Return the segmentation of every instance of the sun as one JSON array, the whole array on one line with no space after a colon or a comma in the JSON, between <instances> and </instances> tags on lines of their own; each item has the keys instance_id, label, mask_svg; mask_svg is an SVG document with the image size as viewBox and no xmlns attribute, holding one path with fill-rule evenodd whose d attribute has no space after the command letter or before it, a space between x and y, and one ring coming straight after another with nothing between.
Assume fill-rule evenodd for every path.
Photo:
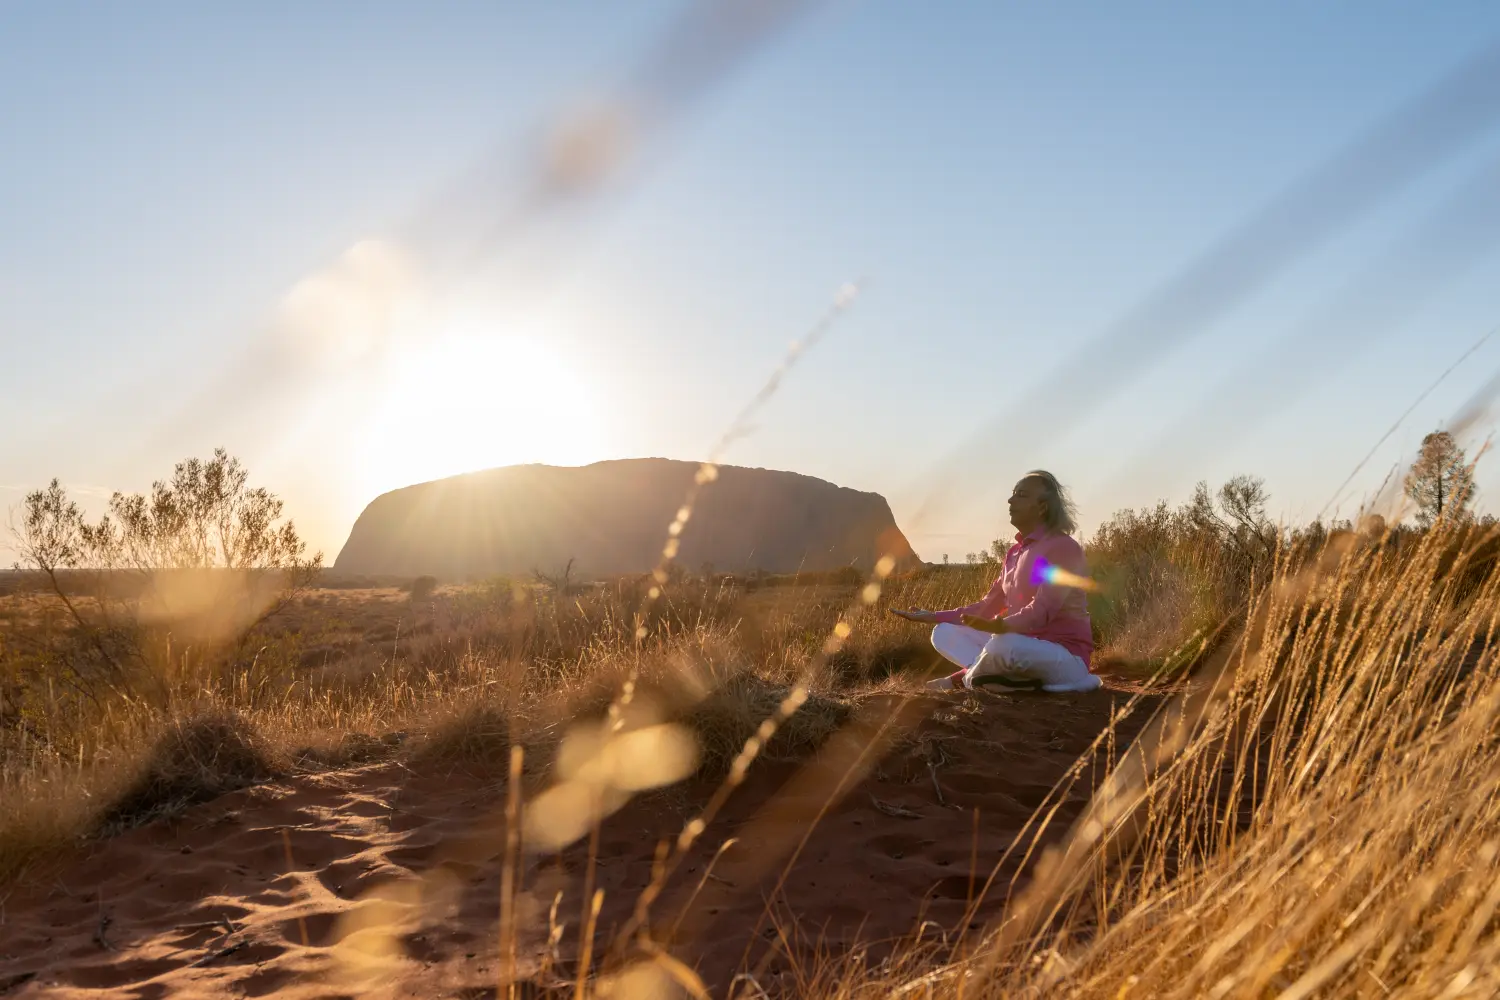
<instances>
[{"instance_id":1,"label":"sun","mask_svg":"<svg viewBox=\"0 0 1500 1000\"><path fill-rule=\"evenodd\" d=\"M359 477L370 494L481 469L533 462L566 465L584 463L598 456L600 441L595 405L596 395L575 369L537 338L459 332L397 350L389 356L358 455Z\"/></svg>"}]
</instances>

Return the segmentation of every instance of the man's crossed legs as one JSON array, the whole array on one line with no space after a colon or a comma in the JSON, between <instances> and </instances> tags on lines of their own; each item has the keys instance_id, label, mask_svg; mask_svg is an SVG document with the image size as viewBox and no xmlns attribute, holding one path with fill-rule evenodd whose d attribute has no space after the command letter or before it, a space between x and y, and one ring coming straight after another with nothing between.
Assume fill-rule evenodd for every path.
<instances>
[{"instance_id":1,"label":"man's crossed legs","mask_svg":"<svg viewBox=\"0 0 1500 1000\"><path fill-rule=\"evenodd\" d=\"M1094 691L1103 684L1099 677L1091 673L1083 660L1060 645L1034 637L1010 633L995 635L961 625L943 623L936 626L932 634L932 644L942 656L961 668L952 675L929 682L927 688L937 690L993 685L999 688L1040 690L1050 692Z\"/></svg>"}]
</instances>

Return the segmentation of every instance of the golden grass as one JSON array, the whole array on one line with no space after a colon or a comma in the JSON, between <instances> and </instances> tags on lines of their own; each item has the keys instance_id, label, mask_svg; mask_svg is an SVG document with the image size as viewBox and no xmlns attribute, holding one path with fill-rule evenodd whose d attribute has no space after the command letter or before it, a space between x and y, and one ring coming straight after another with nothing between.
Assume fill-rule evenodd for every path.
<instances>
[{"instance_id":1,"label":"golden grass","mask_svg":"<svg viewBox=\"0 0 1500 1000\"><path fill-rule=\"evenodd\" d=\"M747 591L737 580L682 580L651 607L648 639L637 644L632 616L643 582L621 581L569 595L505 582L442 589L419 603L397 589L315 590L257 632L239 663L169 639L153 645L127 693L109 692L70 682L58 663L70 646L47 595L23 591L0 598L8 629L0 653L0 880L8 879L81 837L130 825L251 780L237 746L254 747L263 763L249 770L260 776L362 763L396 754L468 765L504 766L513 739L534 748L528 770L544 767L570 719L604 714L624 678L631 675L668 712L699 731L705 768L722 771L805 671L857 586L796 583ZM774 755L795 756L816 745L843 720L846 698L864 682L858 650L814 686L808 707L768 750ZM913 640L910 628L870 612L871 635ZM188 734L211 732L223 739L222 756Z\"/></svg>"},{"instance_id":2,"label":"golden grass","mask_svg":"<svg viewBox=\"0 0 1500 1000\"><path fill-rule=\"evenodd\" d=\"M987 934L944 956L927 949L858 975L828 976L801 995L828 997L1126 997L1493 996L1500 987L1500 669L1493 639L1500 616L1500 580L1463 573L1466 554L1478 553L1489 541L1438 530L1411 544L1353 543L1304 567L1289 561L1252 597L1245 629L1127 752L1064 842L1044 853Z\"/></svg>"},{"instance_id":3,"label":"golden grass","mask_svg":"<svg viewBox=\"0 0 1500 1000\"><path fill-rule=\"evenodd\" d=\"M985 887L1006 900L1002 916L983 932L948 941L915 929L909 946L875 967L856 954L828 954L798 967L781 989L808 997L1127 997L1490 996L1500 987L1500 670L1494 642L1500 619L1500 582L1491 571L1495 539L1442 527L1425 535L1341 536L1315 550L1289 551L1244 589L1243 604L1212 607L1228 624L1215 647L1187 643L1195 677L1118 760L1062 843L1040 851L1060 786L1012 850L1031 857L1023 883ZM254 672L217 673L186 649L156 662L151 697L101 701L32 682L20 695L21 661L9 658L8 699L22 723L6 728L0 790L0 864L8 878L73 838L133 823L268 775L400 755L504 770L518 744L532 773L548 772L569 725L588 717L627 733L674 719L695 733L702 773L725 775L725 791L759 754L797 760L856 730L860 699L888 670L925 670L921 643L883 607L953 605L981 591L993 569L961 567L888 581L878 606L864 606L855 587L823 583L745 591L732 582L669 590L655 606L648 641L636 642L626 585L569 597L526 588L440 589L422 609L383 592L368 599L406 623L406 638L309 665L297 636L342 634L317 615L360 608L320 594L268 638ZM1193 631L1146 600L1133 608L1152 620L1116 619L1122 642L1153 634L1152 655ZM642 960L681 977L669 957L648 952ZM824 643L840 621L850 634L833 648ZM603 974L619 976L623 957L614 951ZM1181 590L1166 590L1160 603L1180 608Z\"/></svg>"}]
</instances>

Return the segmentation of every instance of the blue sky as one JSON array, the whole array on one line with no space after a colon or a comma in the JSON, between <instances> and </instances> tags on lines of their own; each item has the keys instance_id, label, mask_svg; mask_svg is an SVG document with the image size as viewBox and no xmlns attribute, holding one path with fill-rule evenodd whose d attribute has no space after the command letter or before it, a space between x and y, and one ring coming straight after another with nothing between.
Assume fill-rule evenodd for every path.
<instances>
[{"instance_id":1,"label":"blue sky","mask_svg":"<svg viewBox=\"0 0 1500 1000\"><path fill-rule=\"evenodd\" d=\"M1106 398L1079 400L1099 338L1288 189L1500 37L1500 8L1485 4L912 4L846 0L803 11L655 130L639 130L596 196L516 222L504 209L519 202L547 134L593 109L626 106L633 72L684 9L681 4L9 4L0 6L0 420L0 506L56 475L83 492L144 488L178 459L223 445L242 457L331 558L361 507L379 491L432 476L521 461L575 462L646 455L700 459L846 280L865 278L861 297L794 373L726 461L800 471L886 495L923 557L962 556L1002 529L1004 493L1020 472L1041 464L1075 487L1087 529L1117 508L1183 497L1194 483L1251 471L1266 478L1278 517L1312 517L1400 413L1500 317L1500 271L1484 178L1500 156L1500 128L1485 130L1330 233L1158 359L1121 369ZM411 291L385 340L287 349L288 295L362 243L386 285ZM1347 512L1500 366L1498 335L1416 409L1342 498ZM1481 505L1499 510L1500 474L1481 464ZM454 267L467 226L496 238Z\"/></svg>"}]
</instances>

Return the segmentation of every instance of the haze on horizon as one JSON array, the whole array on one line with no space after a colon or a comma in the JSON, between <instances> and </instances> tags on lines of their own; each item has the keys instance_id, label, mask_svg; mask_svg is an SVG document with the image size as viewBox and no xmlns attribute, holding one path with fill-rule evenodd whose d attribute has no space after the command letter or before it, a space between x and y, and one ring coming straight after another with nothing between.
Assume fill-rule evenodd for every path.
<instances>
[{"instance_id":1,"label":"haze on horizon","mask_svg":"<svg viewBox=\"0 0 1500 1000\"><path fill-rule=\"evenodd\" d=\"M1086 532L1109 514L1246 471L1266 478L1279 517L1314 517L1394 420L1476 342L1481 345L1412 412L1338 500L1347 515L1431 429L1452 420L1500 367L1500 301L1500 123L1474 111L1459 142L1442 103L1402 112L1460 72L1495 79L1500 10L1474 2L1419 9L1392 3L1209 9L1188 4L919 9L894 3L727 2L619 5L343 4L200 8L182 3L13 5L0 12L0 320L0 408L13 431L0 445L0 508L55 476L83 496L144 488L179 459L225 446L282 498L310 541L332 558L362 507L382 491L434 478L524 461L568 465L625 457L705 458L747 402L853 278L862 290L723 457L730 464L792 470L886 496L916 550L930 561L984 547L1002 528L1004 491L1021 471L1044 465L1075 488ZM1275 213L1333 163L1333 195L1368 182L1372 197L1329 221ZM1481 462L1479 509L1499 511L1500 470ZM1464 430L1472 450L1491 430L1487 416ZM723 12L758 14L725 36Z\"/></svg>"}]
</instances>

